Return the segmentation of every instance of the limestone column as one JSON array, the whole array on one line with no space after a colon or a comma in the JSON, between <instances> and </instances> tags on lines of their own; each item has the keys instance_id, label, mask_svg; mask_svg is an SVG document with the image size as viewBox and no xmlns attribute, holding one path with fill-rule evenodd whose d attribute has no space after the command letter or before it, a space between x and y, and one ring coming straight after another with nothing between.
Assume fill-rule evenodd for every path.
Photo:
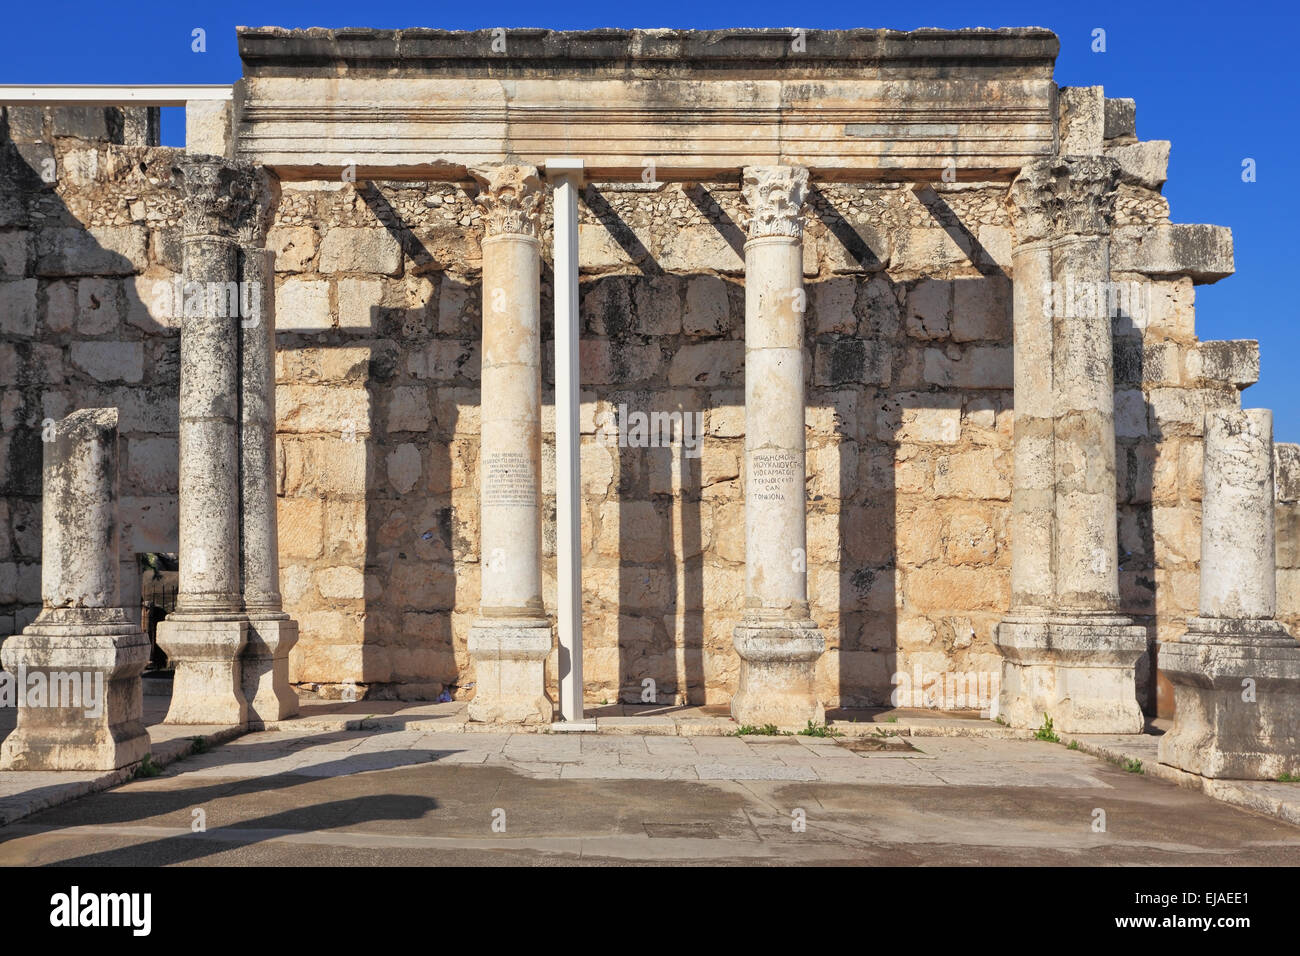
<instances>
[{"instance_id":1,"label":"limestone column","mask_svg":"<svg viewBox=\"0 0 1300 956\"><path fill-rule=\"evenodd\" d=\"M467 708L471 720L531 724L552 722L554 705L546 694L544 664L552 648L552 630L542 602L541 551L541 340L539 214L543 196L536 167L503 164L471 172L481 187L477 201L484 211L485 235L482 244L483 337L480 412L480 512L481 612L468 637L468 652L475 662L475 696Z\"/></svg>"},{"instance_id":2,"label":"limestone column","mask_svg":"<svg viewBox=\"0 0 1300 956\"><path fill-rule=\"evenodd\" d=\"M2 666L17 679L17 726L0 747L0 767L12 770L113 770L140 761L151 745L142 721L142 673L149 657L149 640L140 627L138 615L120 606L117 408L76 411L56 424L54 434L44 445L42 517L42 610L32 624L3 643Z\"/></svg>"},{"instance_id":3,"label":"limestone column","mask_svg":"<svg viewBox=\"0 0 1300 956\"><path fill-rule=\"evenodd\" d=\"M815 664L826 646L822 633L811 619L807 593L803 328L802 209L808 186L808 171L800 167L771 166L744 169L743 192L749 215L745 255L746 277L745 356L745 509L746 559L744 619L734 630L734 644L741 661L738 688L731 704L732 716L741 724L795 726L824 722L824 709L814 690Z\"/></svg>"},{"instance_id":4,"label":"limestone column","mask_svg":"<svg viewBox=\"0 0 1300 956\"><path fill-rule=\"evenodd\" d=\"M1300 774L1300 646L1276 618L1275 491L1271 411L1265 409L1214 411L1205 417L1199 615L1188 622L1188 632L1176 643L1161 642L1159 658L1161 670L1173 684L1175 697L1174 727L1159 740L1160 762L1211 778L1275 779L1283 773Z\"/></svg>"},{"instance_id":5,"label":"limestone column","mask_svg":"<svg viewBox=\"0 0 1300 956\"><path fill-rule=\"evenodd\" d=\"M258 190L253 169L212 156L188 155L179 162L185 202L182 208L184 305L181 327L179 505L179 583L176 609L158 626L157 639L176 670L167 723L240 725L247 721L247 702L241 685L240 656L248 640L241 593L240 501L240 316L229 312L226 290L240 279L240 230L255 213Z\"/></svg>"},{"instance_id":6,"label":"limestone column","mask_svg":"<svg viewBox=\"0 0 1300 956\"><path fill-rule=\"evenodd\" d=\"M1013 727L1037 727L1049 715L1058 729L1079 733L1138 733L1145 724L1136 698L1135 664L1146 648L1145 630L1119 612L1112 333L1106 293L1109 283L1109 238L1118 172L1116 161L1105 157L1071 156L1039 160L1025 167L1010 187L1008 205L1016 235L1012 253L1014 330L1014 476L1012 500L1012 606L994 638L1004 660L998 712Z\"/></svg>"},{"instance_id":7,"label":"limestone column","mask_svg":"<svg viewBox=\"0 0 1300 956\"><path fill-rule=\"evenodd\" d=\"M249 726L256 728L298 713L298 699L288 680L288 655L298 638L298 625L283 610L278 584L279 564L275 480L275 252L265 248L266 233L279 200L278 179L260 169L254 181L257 190L253 209L241 227L239 259L241 280L240 365L240 473L241 587L244 609L248 619L247 644L241 656L241 688L247 701Z\"/></svg>"}]
</instances>

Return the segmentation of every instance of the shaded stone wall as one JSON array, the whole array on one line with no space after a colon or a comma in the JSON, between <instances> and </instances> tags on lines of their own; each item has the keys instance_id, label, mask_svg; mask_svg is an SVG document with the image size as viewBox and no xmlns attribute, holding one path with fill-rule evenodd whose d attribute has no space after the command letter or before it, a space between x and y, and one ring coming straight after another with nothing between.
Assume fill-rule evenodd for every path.
<instances>
[{"instance_id":1,"label":"shaded stone wall","mask_svg":"<svg viewBox=\"0 0 1300 956\"><path fill-rule=\"evenodd\" d=\"M32 148L0 140L0 490L0 634L13 634L36 616L40 602L42 428L76 409L114 406L119 409L123 601L135 606L141 597L136 553L176 551L178 341L173 320L150 302L156 282L166 283L179 274L179 195L172 184L172 167L180 151L155 147L128 147L51 135L46 115L46 141ZM56 172L51 182L41 174L50 167Z\"/></svg>"},{"instance_id":2,"label":"shaded stone wall","mask_svg":"<svg viewBox=\"0 0 1300 956\"><path fill-rule=\"evenodd\" d=\"M419 696L473 680L464 643L479 600L478 458L481 228L467 183L286 184L268 245L277 251L277 482L284 605L303 627L291 678L333 694L350 681L377 693ZM1011 449L1010 232L1003 184L936 184L929 186L817 184L809 201L805 250L810 600L829 647L819 665L819 693L829 707L887 703L896 671L999 673L991 632L1009 603ZM737 183L589 185L581 208L585 663L588 701L640 698L645 678L655 680L659 698L726 703L738 671L730 636L743 604L743 244ZM177 336L150 296L180 270L173 152L55 140L61 177L0 195L0 410L5 519L0 537L0 622L26 623L39 601L39 424L76 407L117 404L123 411L123 556L175 549ZM1216 277L1213 253L1164 239L1168 210L1145 148L1132 158L1118 207L1113 276L1143 289L1143 311L1116 317L1116 399L1123 607L1168 637L1196 610L1201 416L1206 407L1235 406L1259 367L1253 343L1197 343L1193 323L1193 279ZM622 405L630 412L702 412L704 437L698 459L673 448L618 447L601 439L605 426ZM552 394L544 382L544 586L548 608L554 604L554 471ZM543 211L544 374L551 371L550 210ZM1119 122L1098 148L1145 147ZM1280 579L1299 563L1280 557Z\"/></svg>"}]
</instances>

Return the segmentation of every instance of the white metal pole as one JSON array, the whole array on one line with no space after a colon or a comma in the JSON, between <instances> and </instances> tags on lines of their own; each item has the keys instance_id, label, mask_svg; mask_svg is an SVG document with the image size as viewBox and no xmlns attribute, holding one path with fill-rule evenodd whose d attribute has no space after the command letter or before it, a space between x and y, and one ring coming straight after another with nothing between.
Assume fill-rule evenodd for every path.
<instances>
[{"instance_id":1,"label":"white metal pole","mask_svg":"<svg viewBox=\"0 0 1300 956\"><path fill-rule=\"evenodd\" d=\"M545 162L548 179L553 182L554 248L556 480L557 527L557 620L560 648L559 670L561 718L568 723L583 722L581 533L580 510L579 354L578 245L578 191L583 181L582 159L555 159Z\"/></svg>"}]
</instances>

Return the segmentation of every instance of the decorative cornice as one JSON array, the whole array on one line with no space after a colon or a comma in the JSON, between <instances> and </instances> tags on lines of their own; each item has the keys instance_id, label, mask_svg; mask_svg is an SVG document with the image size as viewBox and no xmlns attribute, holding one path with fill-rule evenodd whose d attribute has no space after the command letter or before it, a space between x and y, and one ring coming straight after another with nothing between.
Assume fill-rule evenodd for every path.
<instances>
[{"instance_id":1,"label":"decorative cornice","mask_svg":"<svg viewBox=\"0 0 1300 956\"><path fill-rule=\"evenodd\" d=\"M468 170L481 187L475 201L484 211L485 238L501 235L518 235L536 238L539 233L539 215L543 196L541 180L535 165L500 164Z\"/></svg>"},{"instance_id":2,"label":"decorative cornice","mask_svg":"<svg viewBox=\"0 0 1300 956\"><path fill-rule=\"evenodd\" d=\"M208 155L187 155L179 161L179 172L184 198L181 217L183 236L188 237L221 237L252 245L262 245L278 200L278 179L261 168Z\"/></svg>"},{"instance_id":3,"label":"decorative cornice","mask_svg":"<svg viewBox=\"0 0 1300 956\"><path fill-rule=\"evenodd\" d=\"M803 226L802 208L808 192L809 174L806 168L799 166L750 166L743 169L742 193L748 210L747 233L749 239L776 236L801 238Z\"/></svg>"},{"instance_id":4,"label":"decorative cornice","mask_svg":"<svg viewBox=\"0 0 1300 956\"><path fill-rule=\"evenodd\" d=\"M1118 160L1102 156L1056 156L1027 164L1011 184L1006 201L1018 243L1072 235L1104 235L1111 231L1119 174Z\"/></svg>"}]
</instances>

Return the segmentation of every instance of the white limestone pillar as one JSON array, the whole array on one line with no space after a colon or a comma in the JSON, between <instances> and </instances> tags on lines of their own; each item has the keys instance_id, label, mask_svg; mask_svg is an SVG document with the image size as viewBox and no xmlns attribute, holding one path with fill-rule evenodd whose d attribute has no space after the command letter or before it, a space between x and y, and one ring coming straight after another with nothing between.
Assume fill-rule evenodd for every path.
<instances>
[{"instance_id":1,"label":"white limestone pillar","mask_svg":"<svg viewBox=\"0 0 1300 956\"><path fill-rule=\"evenodd\" d=\"M553 705L545 691L544 662L552 647L552 631L542 601L541 556L541 349L539 221L541 184L535 167L505 164L472 171L481 188L477 201L484 210L482 305L483 336L480 414L480 528L481 591L480 614L468 637L468 652L475 662L475 696L467 708L471 720L528 724L552 722Z\"/></svg>"},{"instance_id":2,"label":"white limestone pillar","mask_svg":"<svg viewBox=\"0 0 1300 956\"><path fill-rule=\"evenodd\" d=\"M188 155L179 162L185 200L182 207L184 302L181 330L179 512L179 583L176 609L158 626L157 639L176 671L167 723L241 725L247 721L247 703L242 689L239 659L247 641L247 625L242 607L240 558L240 405L239 314L230 314L227 290L240 279L240 230L254 213L258 188L253 169L212 156Z\"/></svg>"},{"instance_id":3,"label":"white limestone pillar","mask_svg":"<svg viewBox=\"0 0 1300 956\"><path fill-rule=\"evenodd\" d=\"M1300 646L1276 618L1275 501L1272 413L1264 409L1213 411L1205 417L1199 616L1188 621L1188 631L1179 641L1160 643L1159 666L1174 687L1174 727L1159 740L1159 761L1205 777L1266 780L1300 772Z\"/></svg>"},{"instance_id":4,"label":"white limestone pillar","mask_svg":"<svg viewBox=\"0 0 1300 956\"><path fill-rule=\"evenodd\" d=\"M56 423L44 446L42 517L42 611L22 633L6 639L0 654L4 668L17 678L17 726L0 747L0 768L14 770L113 770L140 761L150 748L142 718L141 675L149 657L149 643L135 615L120 605L117 408L77 411Z\"/></svg>"},{"instance_id":5,"label":"white limestone pillar","mask_svg":"<svg viewBox=\"0 0 1300 956\"><path fill-rule=\"evenodd\" d=\"M553 187L554 263L556 474L557 625L559 648L558 672L561 719L570 725L583 722L582 616L580 450L579 273L578 246L578 193L583 181L583 161L571 159L547 160L546 174Z\"/></svg>"},{"instance_id":6,"label":"white limestone pillar","mask_svg":"<svg viewBox=\"0 0 1300 956\"><path fill-rule=\"evenodd\" d=\"M749 213L745 287L746 401L745 484L746 567L744 619L734 630L734 643L741 662L737 692L731 703L732 716L741 724L795 726L824 722L824 709L815 692L815 665L825 646L824 636L811 619L807 591L803 329L802 209L808 186L808 171L800 167L746 167L742 189Z\"/></svg>"},{"instance_id":7,"label":"white limestone pillar","mask_svg":"<svg viewBox=\"0 0 1300 956\"><path fill-rule=\"evenodd\" d=\"M1025 167L1009 189L1008 204L1016 234L1012 257L1014 325L1014 473L1012 507L1012 607L998 628L995 643L1004 657L999 713L1013 727L1038 727L1048 714L1058 729L1079 733L1138 733L1145 723L1136 699L1135 664L1146 648L1145 630L1119 611L1112 332L1106 290L1109 284L1109 237L1118 171L1114 159L1086 155L1043 159Z\"/></svg>"},{"instance_id":8,"label":"white limestone pillar","mask_svg":"<svg viewBox=\"0 0 1300 956\"><path fill-rule=\"evenodd\" d=\"M277 507L275 488L275 253L265 248L266 233L279 200L278 180L271 174L258 170L256 205L242 228L239 259L241 279L240 365L240 473L241 586L244 610L248 619L247 642L241 658L241 687L248 704L248 723L253 729L298 713L298 698L289 682L288 655L298 638L298 624L283 611L279 582Z\"/></svg>"}]
</instances>

